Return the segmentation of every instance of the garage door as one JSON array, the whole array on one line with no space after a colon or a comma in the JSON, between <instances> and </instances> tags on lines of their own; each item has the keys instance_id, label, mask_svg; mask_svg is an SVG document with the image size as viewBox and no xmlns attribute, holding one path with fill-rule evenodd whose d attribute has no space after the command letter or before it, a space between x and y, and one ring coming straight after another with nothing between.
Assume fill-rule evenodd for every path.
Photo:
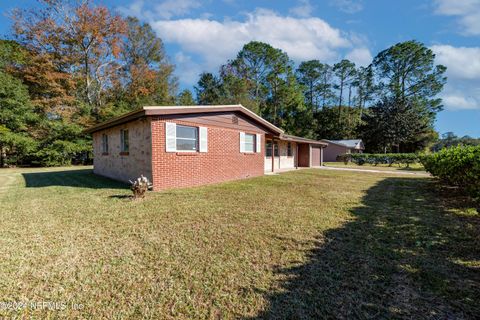
<instances>
[{"instance_id":1,"label":"garage door","mask_svg":"<svg viewBox=\"0 0 480 320\"><path fill-rule=\"evenodd\" d=\"M320 147L316 147L312 146L312 158L311 165L314 166L320 166L321 164L321 149Z\"/></svg>"}]
</instances>

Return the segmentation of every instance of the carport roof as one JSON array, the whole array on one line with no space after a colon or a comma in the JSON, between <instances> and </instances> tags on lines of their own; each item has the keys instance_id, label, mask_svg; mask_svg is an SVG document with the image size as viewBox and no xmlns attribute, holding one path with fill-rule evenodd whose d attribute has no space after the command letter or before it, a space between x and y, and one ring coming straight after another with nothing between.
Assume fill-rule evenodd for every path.
<instances>
[{"instance_id":1,"label":"carport roof","mask_svg":"<svg viewBox=\"0 0 480 320\"><path fill-rule=\"evenodd\" d=\"M280 139L286 141L290 141L300 143L306 143L316 145L324 146L324 147L328 146L328 143L316 140L290 135L285 134L281 134L280 137Z\"/></svg>"}]
</instances>

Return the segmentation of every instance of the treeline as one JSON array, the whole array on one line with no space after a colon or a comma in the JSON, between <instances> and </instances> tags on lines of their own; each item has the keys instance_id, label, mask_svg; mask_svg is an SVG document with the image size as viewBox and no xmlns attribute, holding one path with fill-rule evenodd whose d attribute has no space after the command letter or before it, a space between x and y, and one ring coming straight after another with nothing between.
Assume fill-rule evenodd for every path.
<instances>
[{"instance_id":1,"label":"treeline","mask_svg":"<svg viewBox=\"0 0 480 320\"><path fill-rule=\"evenodd\" d=\"M431 151L435 152L439 151L443 149L458 146L480 146L480 138L473 138L467 135L462 137L456 136L453 132L448 132L443 134L439 140L432 146Z\"/></svg>"},{"instance_id":2,"label":"treeline","mask_svg":"<svg viewBox=\"0 0 480 320\"><path fill-rule=\"evenodd\" d=\"M142 105L176 104L177 80L173 73L174 67L167 59L162 42L149 25L131 17L124 18L111 12L106 8L93 6L90 1L54 1L42 0L38 7L26 10L17 10L12 13L13 25L11 40L0 40L0 165L11 164L55 165L87 161L91 147L90 138L81 132L84 128Z\"/></svg>"},{"instance_id":3,"label":"treeline","mask_svg":"<svg viewBox=\"0 0 480 320\"><path fill-rule=\"evenodd\" d=\"M417 41L407 41L393 46L379 53L368 67L358 67L352 62L345 59L333 65L326 64L316 60L304 61L296 68L286 53L265 43L251 42L245 45L235 58L222 66L217 74L203 73L195 88L199 104L241 103L290 133L317 139L344 139L363 138L368 152L416 152L432 145L438 137L433 127L437 112L442 110L441 99L437 98L446 82L444 75L446 67L434 64L435 56L432 51Z\"/></svg>"},{"instance_id":4,"label":"treeline","mask_svg":"<svg viewBox=\"0 0 480 320\"><path fill-rule=\"evenodd\" d=\"M225 62L216 74L202 73L195 88L195 97L189 89L179 93L173 65L168 61L162 42L148 24L131 17L122 17L101 6L94 6L91 1L58 1L42 0L37 8L12 12L13 28L11 38L0 42L0 165L11 164L56 165L88 161L91 144L90 137L81 133L84 128L144 105L242 104L291 134L318 139L336 139L363 138L369 152L414 152L430 146L437 138L433 125L437 113L442 109L441 100L436 98L446 82L445 67L435 65L433 52L419 42L409 41L395 45L379 53L368 67L359 67L347 59L331 65L315 60L303 62L296 66L286 52L261 42L248 42L233 59Z\"/></svg>"}]
</instances>

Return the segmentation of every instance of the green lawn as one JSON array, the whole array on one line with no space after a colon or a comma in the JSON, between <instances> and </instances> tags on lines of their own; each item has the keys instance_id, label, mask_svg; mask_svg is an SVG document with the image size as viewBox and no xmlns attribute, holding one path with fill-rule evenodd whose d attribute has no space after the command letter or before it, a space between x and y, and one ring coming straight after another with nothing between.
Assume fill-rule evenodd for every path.
<instances>
[{"instance_id":1,"label":"green lawn","mask_svg":"<svg viewBox=\"0 0 480 320\"><path fill-rule=\"evenodd\" d=\"M325 162L324 165L331 167L349 168L364 169L372 170L391 171L406 171L421 172L425 172L423 165L419 163L411 164L408 166L395 164L391 166L385 164L371 165L367 164L363 165L358 165L354 163L349 163L345 165L343 162Z\"/></svg>"},{"instance_id":2,"label":"green lawn","mask_svg":"<svg viewBox=\"0 0 480 320\"><path fill-rule=\"evenodd\" d=\"M472 204L448 190L442 190L432 178L319 170L304 170L203 187L151 193L142 201L130 201L127 186L92 174L90 168L58 168L54 169L0 169L0 251L0 302L54 302L67 304L63 311L27 306L13 310L0 303L0 316L67 318L150 318L154 319L183 318L233 318L254 319L277 318L300 319L323 318L406 318L447 319L476 318L480 313L480 218Z\"/></svg>"}]
</instances>

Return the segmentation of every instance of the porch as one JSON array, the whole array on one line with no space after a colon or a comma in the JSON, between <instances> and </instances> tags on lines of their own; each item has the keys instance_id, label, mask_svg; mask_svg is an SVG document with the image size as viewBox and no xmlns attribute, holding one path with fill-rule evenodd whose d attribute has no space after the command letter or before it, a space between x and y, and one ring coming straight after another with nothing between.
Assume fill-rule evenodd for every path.
<instances>
[{"instance_id":1,"label":"porch","mask_svg":"<svg viewBox=\"0 0 480 320\"><path fill-rule=\"evenodd\" d=\"M277 137L269 135L266 136L265 157L265 172L281 172L299 168L314 167L323 166L323 150L328 144L320 141L283 134Z\"/></svg>"}]
</instances>

